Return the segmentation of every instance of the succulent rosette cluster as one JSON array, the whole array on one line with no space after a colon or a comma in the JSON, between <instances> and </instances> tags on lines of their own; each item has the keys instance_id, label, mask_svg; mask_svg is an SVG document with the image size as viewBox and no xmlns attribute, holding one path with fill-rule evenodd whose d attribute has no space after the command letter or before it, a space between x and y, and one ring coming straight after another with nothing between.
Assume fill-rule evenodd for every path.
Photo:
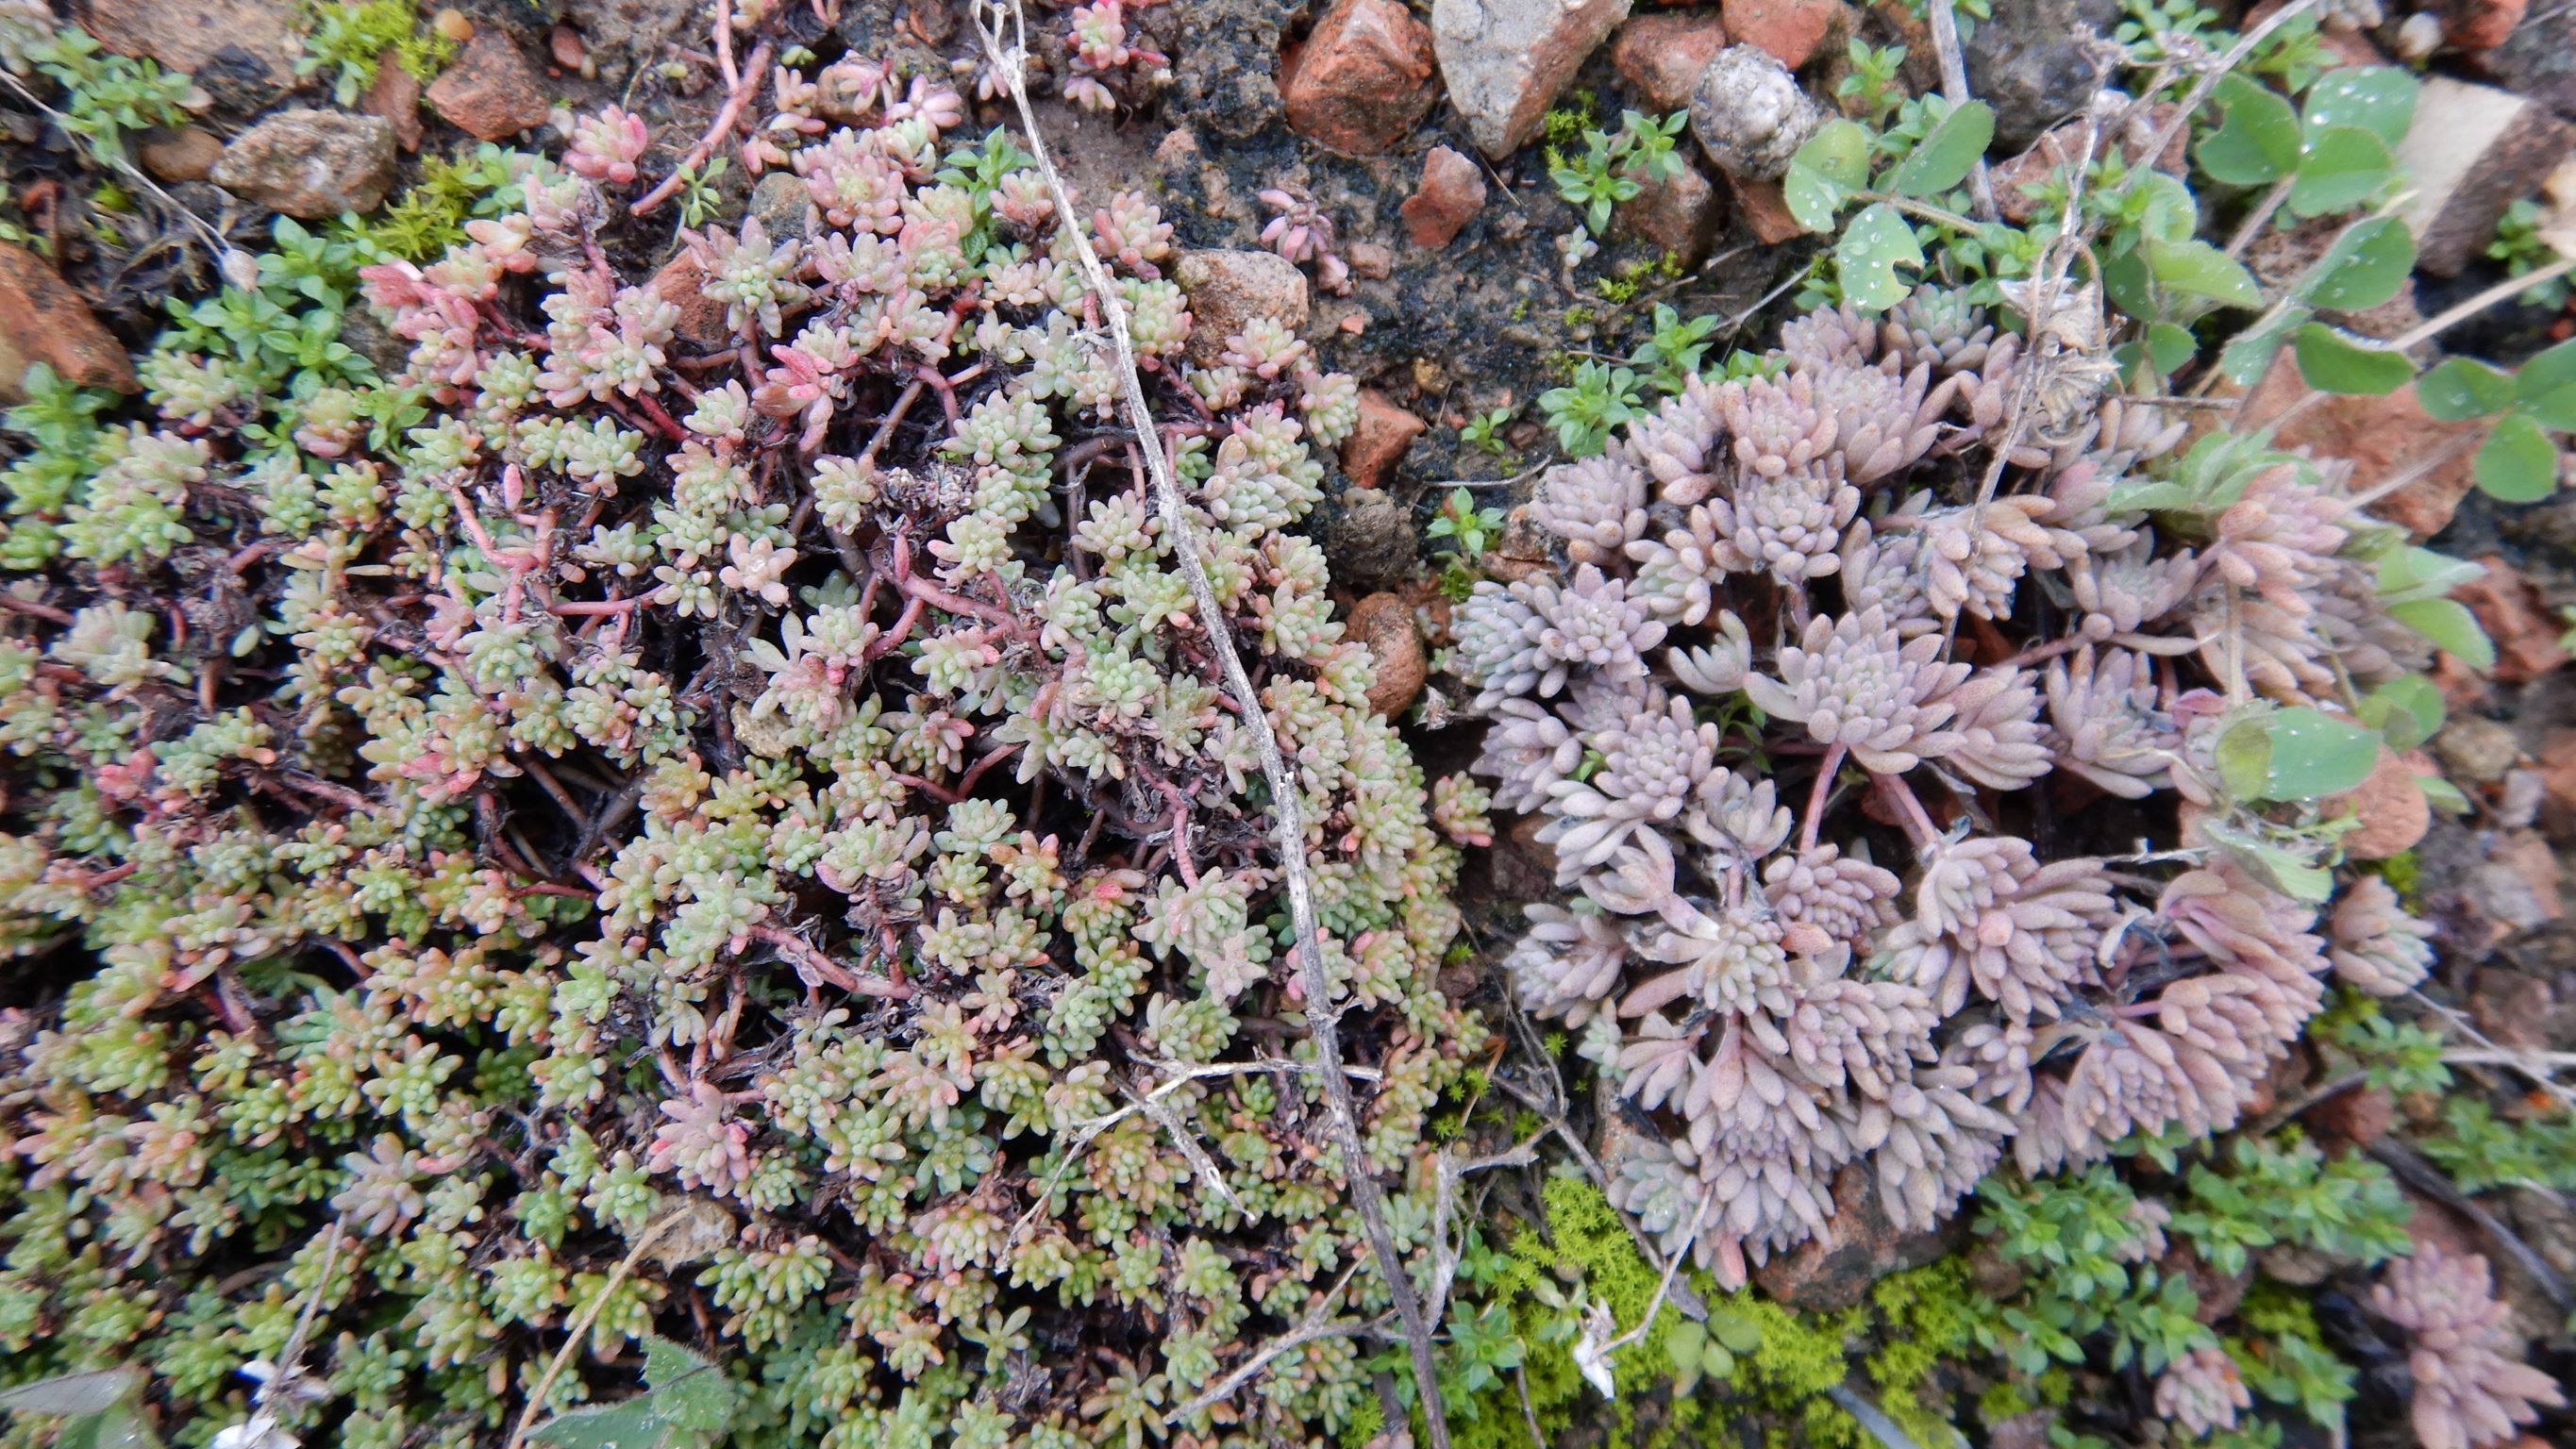
<instances>
[{"instance_id":1,"label":"succulent rosette cluster","mask_svg":"<svg viewBox=\"0 0 2576 1449\"><path fill-rule=\"evenodd\" d=\"M2220 767L2219 740L2284 708L2347 714L2360 691L2423 665L2430 649L2387 616L2373 570L2400 539L2353 506L2334 466L2220 434L2184 449L2185 427L2146 404L2107 397L2068 432L2016 426L2015 398L2041 366L1961 295L1928 287L1879 320L1844 307L1791 321L1778 348L1724 380L1696 380L1595 457L1549 470L1529 507L1563 543L1564 570L1479 585L1457 614L1452 660L1491 722L1478 764L1500 809L1534 814L1568 900L1538 904L1506 967L1522 1008L1570 1024L1628 1108L1605 1161L1621 1204L1672 1250L1688 1245L1730 1285L1771 1255L1832 1233L1863 1192L1900 1229L1928 1229L2009 1152L2030 1172L2098 1160L2132 1135L2229 1127L2339 976L2362 991L2401 992L2426 970L2425 932L2381 881L2362 878L2330 912L2318 884L2338 862L2332 803L2268 800ZM2237 1392L2206 1364L2175 1380L2176 1411L2216 1420Z\"/></svg>"},{"instance_id":2,"label":"succulent rosette cluster","mask_svg":"<svg viewBox=\"0 0 2576 1449\"><path fill-rule=\"evenodd\" d=\"M632 1344L652 1333L697 1343L753 1398L739 1441L880 1445L940 1426L962 1443L1284 1442L1340 1428L1372 1394L1351 1335L1259 1346L1320 1312L1366 1320L1390 1301L1351 1203L1350 1174L1383 1175L1402 1246L1430 1279L1429 1113L1485 1033L1434 981L1460 923L1448 894L1481 791L1429 781L1366 699L1373 664L1332 615L1324 553L1299 534L1357 398L1266 320L1196 364L1168 226L1144 197L1118 194L1078 220L1110 265L1163 426L1140 439L1119 418L1120 368L1046 184L1002 136L964 140L954 93L851 61L777 73L760 134L811 204L803 224L694 229L658 279L623 222L645 133L616 110L578 122L566 165L522 157L512 192L435 261L368 264L362 285L403 356L323 389L245 371L179 328L145 365L153 415L101 428L78 470L15 469L0 674L12 828L0 845L0 923L17 971L69 985L60 1009L0 1014L0 1345L153 1366L178 1413L239 1416L233 1368L300 1339L334 1397L292 1413L353 1447L497 1441L496 1426L633 1382ZM1305 997L1246 708L1264 711L1301 785L1330 1003ZM1170 458L1194 541L1259 693L1233 698L1141 459ZM1327 1122L1307 1019L1337 1013L1366 1157L1350 1161ZM1114 2L1083 11L1088 64L1118 64ZM88 427L105 399L54 399Z\"/></svg>"}]
</instances>

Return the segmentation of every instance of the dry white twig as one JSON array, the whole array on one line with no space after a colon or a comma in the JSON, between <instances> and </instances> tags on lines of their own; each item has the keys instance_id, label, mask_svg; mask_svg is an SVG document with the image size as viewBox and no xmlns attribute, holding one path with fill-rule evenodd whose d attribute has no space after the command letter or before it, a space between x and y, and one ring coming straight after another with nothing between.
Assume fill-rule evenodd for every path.
<instances>
[{"instance_id":1,"label":"dry white twig","mask_svg":"<svg viewBox=\"0 0 2576 1449\"><path fill-rule=\"evenodd\" d=\"M1337 1022L1321 949L1297 775L1283 756L1263 705L1233 641L1137 367L1124 303L1097 255L1051 160L1025 88L1026 20L1019 0L977 0L972 17L987 56L1018 112L1035 166L1042 175L1109 334L1118 362L1126 411L1147 469L1163 528L1194 599L1198 618L1261 761L1274 815L1275 833L1304 989L1306 1014L1334 1138L1341 1151L1343 1169L1387 1289L1406 1328L1420 1400L1432 1449L1448 1449L1449 1439L1433 1362L1429 1326L1385 1220L1382 1190L1368 1167L1355 1099L1342 1064Z\"/></svg>"}]
</instances>

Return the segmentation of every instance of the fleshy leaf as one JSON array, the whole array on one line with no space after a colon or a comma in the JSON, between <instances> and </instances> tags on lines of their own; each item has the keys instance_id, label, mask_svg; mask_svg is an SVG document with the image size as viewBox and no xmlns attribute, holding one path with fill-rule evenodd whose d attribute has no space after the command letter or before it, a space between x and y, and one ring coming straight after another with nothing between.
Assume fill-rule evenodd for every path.
<instances>
[{"instance_id":1,"label":"fleshy leaf","mask_svg":"<svg viewBox=\"0 0 2576 1449\"><path fill-rule=\"evenodd\" d=\"M2421 85L2414 76L2402 69L2384 67L2347 67L2326 72L2310 88L2305 99L2305 121L2310 132L2339 127L2355 127L2368 131L2391 148L2401 144L2411 124Z\"/></svg>"},{"instance_id":2,"label":"fleshy leaf","mask_svg":"<svg viewBox=\"0 0 2576 1449\"><path fill-rule=\"evenodd\" d=\"M2387 183L2394 171L2394 158L2387 144L2371 131L2355 126L2339 126L2312 133L2298 164L2296 181L2285 204L2293 215L2308 217L2344 210L2367 201Z\"/></svg>"},{"instance_id":3,"label":"fleshy leaf","mask_svg":"<svg viewBox=\"0 0 2576 1449\"><path fill-rule=\"evenodd\" d=\"M2417 399L2429 415L2440 421L2458 421L2489 415L2511 404L2516 393L2514 376L2472 359L2454 356L2436 365L2419 380Z\"/></svg>"},{"instance_id":4,"label":"fleshy leaf","mask_svg":"<svg viewBox=\"0 0 2576 1449\"><path fill-rule=\"evenodd\" d=\"M2413 240L2402 221L2392 217L2378 217L2355 224L2340 235L2311 273L2313 281L2305 293L2315 306L2341 311L2365 310L2384 304L2395 296L2413 268L2416 252Z\"/></svg>"},{"instance_id":5,"label":"fleshy leaf","mask_svg":"<svg viewBox=\"0 0 2576 1449\"><path fill-rule=\"evenodd\" d=\"M2266 185L2289 173L2299 159L2301 132L2298 118L2288 102L2276 93L2242 75L2230 74L2220 81L2213 99L2224 112L2222 125L2201 140L2193 153L2202 170L2215 180L2237 186Z\"/></svg>"},{"instance_id":6,"label":"fleshy leaf","mask_svg":"<svg viewBox=\"0 0 2576 1449\"><path fill-rule=\"evenodd\" d=\"M2217 247L2202 240L2148 241L2141 246L2156 282L2166 290L2250 309L2261 306L2261 293L2249 271Z\"/></svg>"},{"instance_id":7,"label":"fleshy leaf","mask_svg":"<svg viewBox=\"0 0 2576 1449\"><path fill-rule=\"evenodd\" d=\"M2293 344L2301 375L2309 385L2325 393L2380 396L2393 392L2414 377L2414 364L2404 354L2384 348L2368 346L2334 328L2312 321L2294 333Z\"/></svg>"},{"instance_id":8,"label":"fleshy leaf","mask_svg":"<svg viewBox=\"0 0 2576 1449\"><path fill-rule=\"evenodd\" d=\"M2270 746L2262 797L2285 802L2318 799L2356 787L2368 777L2377 762L2382 743L2379 733L2352 719L2329 715L2308 706L2278 710L2266 723Z\"/></svg>"},{"instance_id":9,"label":"fleshy leaf","mask_svg":"<svg viewBox=\"0 0 2576 1449\"><path fill-rule=\"evenodd\" d=\"M1910 154L1889 173L1884 189L1900 195L1926 197L1949 191L1964 180L1993 139L1995 123L1993 110L1983 102L1971 100L1957 107L1935 124Z\"/></svg>"},{"instance_id":10,"label":"fleshy leaf","mask_svg":"<svg viewBox=\"0 0 2576 1449\"><path fill-rule=\"evenodd\" d=\"M1898 266L1921 268L1925 259L1911 226L1897 210L1884 202L1867 207L1852 219L1836 249L1838 272L1845 298L1866 311L1880 312L1904 300L1911 286L1896 274Z\"/></svg>"},{"instance_id":11,"label":"fleshy leaf","mask_svg":"<svg viewBox=\"0 0 2576 1449\"><path fill-rule=\"evenodd\" d=\"M2541 427L2530 417L2516 410L2499 419L2491 435L2475 456L2474 473L2480 490L2499 500L2518 503L2531 502L2550 496L2558 487L2558 453Z\"/></svg>"}]
</instances>

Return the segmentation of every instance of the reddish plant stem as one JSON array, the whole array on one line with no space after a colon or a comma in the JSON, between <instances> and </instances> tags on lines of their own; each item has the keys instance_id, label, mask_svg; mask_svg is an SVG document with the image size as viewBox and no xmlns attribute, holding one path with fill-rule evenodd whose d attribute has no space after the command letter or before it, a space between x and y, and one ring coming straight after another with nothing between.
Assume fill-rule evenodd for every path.
<instances>
[{"instance_id":1,"label":"reddish plant stem","mask_svg":"<svg viewBox=\"0 0 2576 1449\"><path fill-rule=\"evenodd\" d=\"M1800 835L1800 854L1805 855L1812 852L1816 846L1821 820L1833 783L1849 748L1839 741L1828 748L1811 787Z\"/></svg>"},{"instance_id":2,"label":"reddish plant stem","mask_svg":"<svg viewBox=\"0 0 2576 1449\"><path fill-rule=\"evenodd\" d=\"M630 208L630 214L641 218L675 194L686 178L704 164L733 128L757 88L772 53L771 41L763 40L755 49L741 77L732 81L727 99L706 134L688 152L679 167Z\"/></svg>"},{"instance_id":3,"label":"reddish plant stem","mask_svg":"<svg viewBox=\"0 0 2576 1449\"><path fill-rule=\"evenodd\" d=\"M859 976L793 933L772 924L752 927L750 936L774 948L798 970L799 975L811 983L818 981L852 993L893 1000L907 999L914 993L908 985L880 978Z\"/></svg>"},{"instance_id":4,"label":"reddish plant stem","mask_svg":"<svg viewBox=\"0 0 2576 1449\"><path fill-rule=\"evenodd\" d=\"M62 626L68 626L74 621L68 612L50 606L21 599L0 590L0 608Z\"/></svg>"},{"instance_id":5,"label":"reddish plant stem","mask_svg":"<svg viewBox=\"0 0 2576 1449\"><path fill-rule=\"evenodd\" d=\"M650 595L639 595L623 599L603 601L583 601L559 602L548 606L551 613L565 617L609 616L627 614L649 602Z\"/></svg>"},{"instance_id":6,"label":"reddish plant stem","mask_svg":"<svg viewBox=\"0 0 2576 1449\"><path fill-rule=\"evenodd\" d=\"M1896 811L1905 827L1910 841L1918 851L1926 849L1940 839L1941 833L1931 820L1915 793L1901 776L1872 773L1872 788Z\"/></svg>"},{"instance_id":7,"label":"reddish plant stem","mask_svg":"<svg viewBox=\"0 0 2576 1449\"><path fill-rule=\"evenodd\" d=\"M643 412L665 439L674 442L684 441L687 436L686 429L671 416L649 393L639 392L633 395L633 401Z\"/></svg>"}]
</instances>

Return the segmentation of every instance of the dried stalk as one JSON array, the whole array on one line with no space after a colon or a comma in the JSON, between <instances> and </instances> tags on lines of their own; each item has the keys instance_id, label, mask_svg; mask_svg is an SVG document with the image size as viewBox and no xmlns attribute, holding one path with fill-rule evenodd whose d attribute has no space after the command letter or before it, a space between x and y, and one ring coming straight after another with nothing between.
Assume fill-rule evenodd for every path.
<instances>
[{"instance_id":1,"label":"dried stalk","mask_svg":"<svg viewBox=\"0 0 2576 1449\"><path fill-rule=\"evenodd\" d=\"M1231 629L1213 587L1166 448L1141 446L1165 534L1193 595L1199 620L1257 752L1270 796L1281 868L1289 900L1308 1020L1331 1127L1343 1160L1344 1173L1390 1296L1404 1324L1431 1449L1450 1449L1427 1322L1386 1222L1382 1189L1369 1169L1353 1093L1345 1072L1315 911L1297 775L1285 759L1233 639ZM976 0L972 18L990 63L1015 104L1036 167L1044 179L1115 350L1128 419L1139 441L1160 437L1136 362L1124 304L1101 262L1054 166L1025 89L1026 23L1020 0Z\"/></svg>"},{"instance_id":2,"label":"dried stalk","mask_svg":"<svg viewBox=\"0 0 2576 1449\"><path fill-rule=\"evenodd\" d=\"M1944 93L1953 108L1964 105L1971 98L1957 26L1953 0L1934 0L1929 9L1930 27L1941 74ZM1980 219L1990 222L1997 220L1999 215L1992 189L1989 165L1981 154L1976 160L1972 176L1973 197Z\"/></svg>"}]
</instances>

